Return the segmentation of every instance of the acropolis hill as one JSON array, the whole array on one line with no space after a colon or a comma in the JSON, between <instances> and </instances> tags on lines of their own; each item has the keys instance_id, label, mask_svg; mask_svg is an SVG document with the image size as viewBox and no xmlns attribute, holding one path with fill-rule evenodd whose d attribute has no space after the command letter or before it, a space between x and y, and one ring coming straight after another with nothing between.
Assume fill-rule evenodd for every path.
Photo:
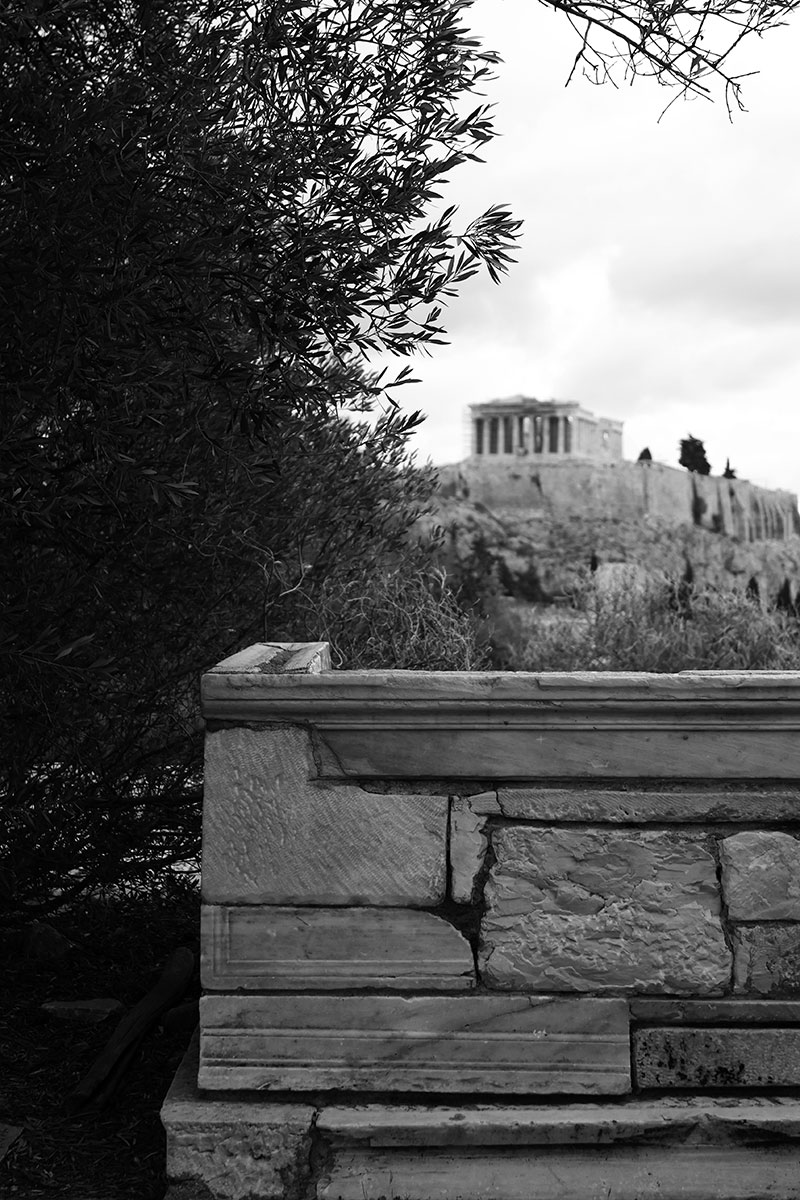
<instances>
[{"instance_id":1,"label":"acropolis hill","mask_svg":"<svg viewBox=\"0 0 800 1200\"><path fill-rule=\"evenodd\" d=\"M695 578L755 588L764 598L794 601L800 589L800 526L796 496L788 491L765 489L744 480L695 473L653 461L633 462L622 458L622 422L594 415L577 403L517 396L469 406L469 455L463 462L439 468L442 499L438 519L450 532L453 552L461 541L458 557L464 558L469 526L484 544L505 545L501 561L528 562L539 582L530 598L543 598L563 591L576 567L593 562L635 561L677 575L690 571ZM499 524L493 531L476 529L488 520Z\"/></svg>"}]
</instances>

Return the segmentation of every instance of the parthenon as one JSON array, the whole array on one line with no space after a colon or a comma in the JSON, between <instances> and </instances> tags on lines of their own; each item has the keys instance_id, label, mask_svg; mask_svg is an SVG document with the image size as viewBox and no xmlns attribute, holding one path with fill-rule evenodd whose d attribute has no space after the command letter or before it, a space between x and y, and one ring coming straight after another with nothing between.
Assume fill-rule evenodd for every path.
<instances>
[{"instance_id":1,"label":"parthenon","mask_svg":"<svg viewBox=\"0 0 800 1200\"><path fill-rule=\"evenodd\" d=\"M530 455L550 460L563 459L607 462L622 460L622 422L593 415L575 402L538 399L521 395L470 405L471 434L470 453L474 458L488 456L511 458Z\"/></svg>"}]
</instances>

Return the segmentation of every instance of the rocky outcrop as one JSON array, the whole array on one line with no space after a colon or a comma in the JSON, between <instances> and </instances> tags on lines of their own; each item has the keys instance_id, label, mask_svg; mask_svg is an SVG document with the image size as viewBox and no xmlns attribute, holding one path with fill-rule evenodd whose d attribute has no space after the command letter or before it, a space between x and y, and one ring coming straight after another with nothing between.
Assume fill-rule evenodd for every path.
<instances>
[{"instance_id":1,"label":"rocky outcrop","mask_svg":"<svg viewBox=\"0 0 800 1200\"><path fill-rule=\"evenodd\" d=\"M486 581L492 579L499 594L533 602L547 602L569 593L592 566L633 562L653 574L753 592L769 603L794 604L800 590L800 537L793 533L784 539L746 541L693 524L690 519L675 525L659 515L636 516L609 512L566 513L556 506L534 509L491 507L482 501L441 495L435 513L426 521L443 529L442 562L458 578L471 574Z\"/></svg>"}]
</instances>

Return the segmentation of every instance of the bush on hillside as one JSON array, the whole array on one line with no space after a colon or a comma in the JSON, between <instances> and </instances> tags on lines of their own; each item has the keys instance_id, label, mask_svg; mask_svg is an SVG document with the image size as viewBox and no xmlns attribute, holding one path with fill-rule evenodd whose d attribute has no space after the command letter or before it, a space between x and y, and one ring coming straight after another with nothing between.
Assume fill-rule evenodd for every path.
<instances>
[{"instance_id":1,"label":"bush on hillside","mask_svg":"<svg viewBox=\"0 0 800 1200\"><path fill-rule=\"evenodd\" d=\"M638 586L600 590L589 578L577 589L569 609L557 610L544 620L532 611L519 623L511 652L513 669L533 671L618 671L677 672L687 670L800 670L800 632L796 618L773 608L764 610L744 593L710 587L693 588L687 604L676 604L677 586L667 578L643 581Z\"/></svg>"}]
</instances>

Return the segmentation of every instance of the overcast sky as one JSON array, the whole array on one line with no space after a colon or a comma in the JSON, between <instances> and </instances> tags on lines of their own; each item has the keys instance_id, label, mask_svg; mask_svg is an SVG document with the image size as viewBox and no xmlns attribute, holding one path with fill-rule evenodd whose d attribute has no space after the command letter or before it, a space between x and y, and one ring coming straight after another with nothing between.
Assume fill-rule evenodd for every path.
<instances>
[{"instance_id":1,"label":"overcast sky","mask_svg":"<svg viewBox=\"0 0 800 1200\"><path fill-rule=\"evenodd\" d=\"M656 459L676 465L678 440L690 433L703 439L714 473L721 473L728 455L739 476L769 486L800 490L800 100L797 83L800 55L800 20L744 47L739 68L760 72L744 84L745 111L729 121L723 100L678 102L657 122L671 93L648 79L617 90L578 78L563 87L578 45L566 19L530 0L476 0L471 23L483 41L505 59L490 90L499 135L486 150L486 165L458 168L445 192L447 202L459 203L463 222L497 202L506 202L525 223L518 262L498 288L484 274L467 284L445 314L451 344L414 363L422 382L397 394L429 415L416 444L419 458L448 463L465 456L464 413L466 404L517 393L574 400L598 414L623 420L625 456L634 459L646 444Z\"/></svg>"}]
</instances>

